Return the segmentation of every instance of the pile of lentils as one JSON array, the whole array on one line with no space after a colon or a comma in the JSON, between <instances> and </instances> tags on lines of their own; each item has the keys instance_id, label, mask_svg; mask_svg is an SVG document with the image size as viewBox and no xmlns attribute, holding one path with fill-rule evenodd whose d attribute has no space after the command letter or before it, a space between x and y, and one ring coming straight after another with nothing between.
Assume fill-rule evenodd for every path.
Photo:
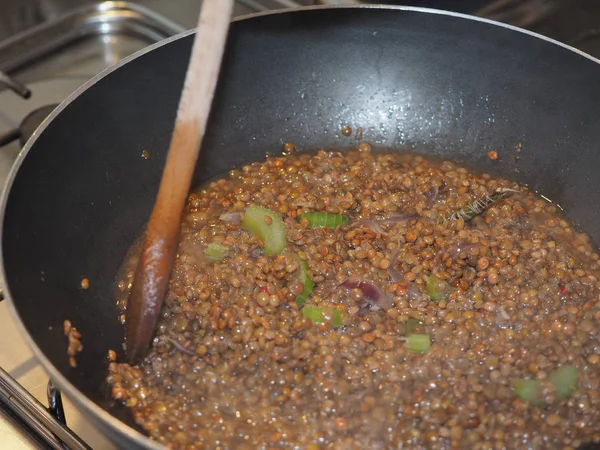
<instances>
[{"instance_id":1,"label":"pile of lentils","mask_svg":"<svg viewBox=\"0 0 600 450\"><path fill-rule=\"evenodd\" d=\"M300 153L288 144L284 155L249 164L193 192L187 202L177 258L155 339L143 362L135 366L111 362L108 377L114 399L123 402L152 439L172 449L518 449L574 449L586 442L600 442L600 259L589 237L561 218L557 206L539 198L514 182L473 173L449 161L430 161L418 155L375 152L365 143L348 152ZM117 302L125 321L127 299L137 259L133 249L119 277Z\"/></svg>"}]
</instances>

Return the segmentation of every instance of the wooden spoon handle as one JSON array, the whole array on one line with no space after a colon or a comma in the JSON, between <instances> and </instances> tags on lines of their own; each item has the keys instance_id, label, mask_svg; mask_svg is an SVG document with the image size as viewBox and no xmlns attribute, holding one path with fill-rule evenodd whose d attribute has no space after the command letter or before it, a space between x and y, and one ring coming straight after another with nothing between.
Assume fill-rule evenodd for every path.
<instances>
[{"instance_id":1,"label":"wooden spoon handle","mask_svg":"<svg viewBox=\"0 0 600 450\"><path fill-rule=\"evenodd\" d=\"M234 0L203 0L202 7L181 97L174 129L155 205L148 226L127 306L126 317L126 350L129 363L134 364L142 358L153 337L160 312L168 287L170 275L177 248L181 216L189 191L202 140L204 136L219 72L234 4Z\"/></svg>"}]
</instances>

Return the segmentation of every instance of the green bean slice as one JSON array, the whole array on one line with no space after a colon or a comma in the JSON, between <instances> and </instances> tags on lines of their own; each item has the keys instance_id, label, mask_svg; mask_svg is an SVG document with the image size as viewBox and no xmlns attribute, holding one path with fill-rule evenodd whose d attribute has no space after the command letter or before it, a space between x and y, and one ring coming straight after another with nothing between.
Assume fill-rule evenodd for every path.
<instances>
[{"instance_id":1,"label":"green bean slice","mask_svg":"<svg viewBox=\"0 0 600 450\"><path fill-rule=\"evenodd\" d=\"M342 327L343 323L342 316L340 310L336 308L331 309L318 306L304 306L302 309L302 315L307 318L313 323L317 324L326 322L326 315L330 317L331 324L335 328Z\"/></svg>"},{"instance_id":2,"label":"green bean slice","mask_svg":"<svg viewBox=\"0 0 600 450\"><path fill-rule=\"evenodd\" d=\"M296 296L296 302L301 309L305 304L313 290L314 284L312 280L309 275L309 267L306 261L303 260L296 256L300 266L299 269L299 275L298 277L299 281L303 283L304 288L302 293Z\"/></svg>"},{"instance_id":3,"label":"green bean slice","mask_svg":"<svg viewBox=\"0 0 600 450\"><path fill-rule=\"evenodd\" d=\"M243 227L252 234L262 240L264 244L264 255L280 254L284 249L287 243L286 236L286 231L284 223L280 216L274 212L266 208L259 206L250 206L245 212L242 221Z\"/></svg>"},{"instance_id":4,"label":"green bean slice","mask_svg":"<svg viewBox=\"0 0 600 450\"><path fill-rule=\"evenodd\" d=\"M428 351L431 345L430 335L426 334L415 333L407 336L405 340L405 344L408 350L413 353L424 353Z\"/></svg>"},{"instance_id":5,"label":"green bean slice","mask_svg":"<svg viewBox=\"0 0 600 450\"><path fill-rule=\"evenodd\" d=\"M433 275L431 275L428 280L426 287L427 293L430 298L433 302L438 303L446 297L452 290L450 286L445 281L438 278Z\"/></svg>"},{"instance_id":6,"label":"green bean slice","mask_svg":"<svg viewBox=\"0 0 600 450\"><path fill-rule=\"evenodd\" d=\"M556 391L555 397L556 401L560 401L570 396L576 390L578 383L578 372L576 367L572 365L563 365L548 376L548 380L554 384Z\"/></svg>"},{"instance_id":7,"label":"green bean slice","mask_svg":"<svg viewBox=\"0 0 600 450\"><path fill-rule=\"evenodd\" d=\"M348 222L348 217L338 214L332 214L324 212L309 212L299 215L298 220L300 221L305 218L308 220L309 226L311 228L317 228L321 227L332 228L332 229L345 224Z\"/></svg>"},{"instance_id":8,"label":"green bean slice","mask_svg":"<svg viewBox=\"0 0 600 450\"><path fill-rule=\"evenodd\" d=\"M204 251L204 255L209 259L214 260L220 260L226 257L230 249L230 247L220 243L215 242L211 242Z\"/></svg>"}]
</instances>

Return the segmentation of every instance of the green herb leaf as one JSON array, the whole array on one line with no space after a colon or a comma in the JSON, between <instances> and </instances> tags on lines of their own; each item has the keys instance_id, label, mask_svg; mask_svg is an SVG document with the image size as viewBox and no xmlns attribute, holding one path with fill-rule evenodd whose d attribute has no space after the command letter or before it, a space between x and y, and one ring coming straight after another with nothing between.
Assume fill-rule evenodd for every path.
<instances>
[{"instance_id":1,"label":"green herb leaf","mask_svg":"<svg viewBox=\"0 0 600 450\"><path fill-rule=\"evenodd\" d=\"M305 218L308 220L309 226L311 228L325 227L330 228L335 228L348 222L348 218L342 215L338 214L332 214L324 212L310 212L302 214L298 217L298 222Z\"/></svg>"},{"instance_id":2,"label":"green herb leaf","mask_svg":"<svg viewBox=\"0 0 600 450\"><path fill-rule=\"evenodd\" d=\"M503 189L483 197L477 198L471 203L462 209L455 211L449 216L441 220L441 223L461 218L465 221L469 221L476 216L481 214L487 210L491 205L507 197L512 192L518 192L511 189Z\"/></svg>"},{"instance_id":3,"label":"green herb leaf","mask_svg":"<svg viewBox=\"0 0 600 450\"><path fill-rule=\"evenodd\" d=\"M431 275L428 280L426 288L428 294L430 298L433 302L437 303L444 299L452 290L452 288L445 281L438 278L433 275Z\"/></svg>"},{"instance_id":4,"label":"green herb leaf","mask_svg":"<svg viewBox=\"0 0 600 450\"><path fill-rule=\"evenodd\" d=\"M415 353L424 353L429 350L431 343L429 334L411 334L406 337L405 344L409 351Z\"/></svg>"},{"instance_id":5,"label":"green herb leaf","mask_svg":"<svg viewBox=\"0 0 600 450\"><path fill-rule=\"evenodd\" d=\"M563 365L548 376L548 380L556 387L556 393L555 397L556 401L560 401L570 396L576 390L578 383L578 372L576 367L572 365Z\"/></svg>"},{"instance_id":6,"label":"green herb leaf","mask_svg":"<svg viewBox=\"0 0 600 450\"><path fill-rule=\"evenodd\" d=\"M230 247L220 243L215 242L211 242L204 251L204 255L208 258L212 260L220 260L227 256L229 251Z\"/></svg>"},{"instance_id":7,"label":"green herb leaf","mask_svg":"<svg viewBox=\"0 0 600 450\"><path fill-rule=\"evenodd\" d=\"M252 235L256 236L264 242L264 252L266 255L279 254L283 251L286 245L286 231L285 226L281 217L272 211L266 208L258 206L252 206L247 208L242 220L243 225Z\"/></svg>"}]
</instances>

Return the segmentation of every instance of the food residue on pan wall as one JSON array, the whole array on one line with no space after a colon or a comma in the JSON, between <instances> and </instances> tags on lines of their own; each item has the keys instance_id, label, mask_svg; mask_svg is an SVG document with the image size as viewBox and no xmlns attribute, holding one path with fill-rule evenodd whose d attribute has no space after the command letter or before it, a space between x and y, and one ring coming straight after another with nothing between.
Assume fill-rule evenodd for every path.
<instances>
[{"instance_id":1,"label":"food residue on pan wall","mask_svg":"<svg viewBox=\"0 0 600 450\"><path fill-rule=\"evenodd\" d=\"M362 127L358 127L356 133L355 139L358 140L362 140L363 136L363 129Z\"/></svg>"},{"instance_id":2,"label":"food residue on pan wall","mask_svg":"<svg viewBox=\"0 0 600 450\"><path fill-rule=\"evenodd\" d=\"M514 156L515 163L519 163L521 159L522 143L520 142L516 145L515 149Z\"/></svg>"},{"instance_id":3,"label":"food residue on pan wall","mask_svg":"<svg viewBox=\"0 0 600 450\"><path fill-rule=\"evenodd\" d=\"M65 320L63 323L63 331L68 340L68 344L67 353L69 357L69 365L74 368L77 367L76 355L83 350L83 346L81 342L81 334L72 324L70 320Z\"/></svg>"},{"instance_id":4,"label":"food residue on pan wall","mask_svg":"<svg viewBox=\"0 0 600 450\"><path fill-rule=\"evenodd\" d=\"M351 135L353 131L351 127L347 125L346 125L342 127L341 132L344 136L349 136Z\"/></svg>"},{"instance_id":5,"label":"food residue on pan wall","mask_svg":"<svg viewBox=\"0 0 600 450\"><path fill-rule=\"evenodd\" d=\"M352 135L354 131L352 127L349 125L343 125L341 129L341 134L344 136L348 137ZM361 127L357 127L356 130L355 135L355 139L358 141L362 140L363 136L363 128Z\"/></svg>"},{"instance_id":6,"label":"food residue on pan wall","mask_svg":"<svg viewBox=\"0 0 600 450\"><path fill-rule=\"evenodd\" d=\"M296 151L296 148L294 144L290 142L285 142L283 146L283 154L286 155L290 154Z\"/></svg>"}]
</instances>

